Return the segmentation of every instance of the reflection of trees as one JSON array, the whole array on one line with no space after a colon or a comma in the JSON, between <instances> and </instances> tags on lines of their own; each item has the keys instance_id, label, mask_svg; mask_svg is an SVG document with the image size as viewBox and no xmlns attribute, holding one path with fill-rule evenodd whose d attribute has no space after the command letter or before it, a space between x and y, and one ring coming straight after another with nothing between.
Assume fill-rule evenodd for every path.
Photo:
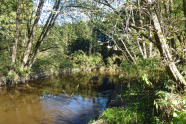
<instances>
[{"instance_id":1,"label":"reflection of trees","mask_svg":"<svg viewBox=\"0 0 186 124\"><path fill-rule=\"evenodd\" d=\"M104 76L103 74L93 73L77 73L73 75L60 75L56 77L55 76L31 81L27 84L17 85L10 87L6 86L6 88L2 89L0 89L0 95L2 96L0 102L0 111L5 112L9 112L16 111L16 118L21 118L23 114L23 113L27 112L30 116L37 117L42 117L37 114L38 109L43 113L47 112L42 110L43 104L41 105L41 99L43 103L47 103L48 100L42 100L42 99L55 98L54 100L59 101L61 103L60 107L65 107L65 104L69 104L72 100L77 99L77 101L79 101L83 100L85 104L92 106L92 105L97 104L101 105L102 103L102 99L105 95L102 93L98 93L101 91L105 90L103 84L105 78L107 83L108 83L113 80L114 80L115 76L108 75ZM74 96L73 94L74 99L72 97L66 98L64 94L62 94L63 90L69 95L70 95L74 92ZM93 84L88 80L93 78L94 80ZM74 91L78 85L79 83L79 87L75 93ZM92 109L94 112L94 108L92 108ZM54 97L54 96L58 96L59 97Z\"/></svg>"},{"instance_id":2,"label":"reflection of trees","mask_svg":"<svg viewBox=\"0 0 186 124\"><path fill-rule=\"evenodd\" d=\"M11 87L5 87L2 89L1 89L0 93L1 97L0 104L1 105L0 110L2 110L1 107L2 107L4 112L12 111L13 110L17 112L18 112L20 107L24 106L28 106L28 104L34 104L39 101L38 96L33 94L33 89L31 89L24 85L20 85L19 87L15 86L10 88Z\"/></svg>"},{"instance_id":3,"label":"reflection of trees","mask_svg":"<svg viewBox=\"0 0 186 124\"><path fill-rule=\"evenodd\" d=\"M79 87L77 90L74 94L75 95L81 95L84 100L86 96L89 99L96 96L98 97L98 92L100 92L109 88L111 88L110 86L110 82L116 80L115 76L109 75L104 76L103 74L93 73L75 73L77 74L69 75L62 75L44 78L36 80L30 81L27 83L30 85L22 85L14 86L12 90L14 89L13 93L11 93L11 94L13 98L17 98L21 97L19 96L20 94L23 96L26 94L28 95L26 96L32 96L32 94L38 97L43 96L47 97L45 98L51 98L48 96L56 96L63 93L63 89L67 94L72 94L76 88L79 83ZM90 79L94 79L94 82L91 82ZM25 97L22 97L23 98L25 99Z\"/></svg>"}]
</instances>

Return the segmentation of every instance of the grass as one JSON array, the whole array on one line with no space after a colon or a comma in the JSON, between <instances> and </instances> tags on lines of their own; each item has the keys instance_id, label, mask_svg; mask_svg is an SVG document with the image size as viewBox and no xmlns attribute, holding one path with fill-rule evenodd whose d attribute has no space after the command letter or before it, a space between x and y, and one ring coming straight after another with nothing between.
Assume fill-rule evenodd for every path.
<instances>
[{"instance_id":1,"label":"grass","mask_svg":"<svg viewBox=\"0 0 186 124\"><path fill-rule=\"evenodd\" d=\"M150 59L145 60L139 60L137 65L129 65L124 62L121 65L122 69L122 73L119 77L119 82L116 87L116 92L117 96L114 101L110 103L111 106L107 108L102 113L97 121L94 120L92 123L97 123L97 124L101 123L120 124L133 124L146 123L150 124L157 123L157 124L164 123L172 123L170 124L179 123L181 124L186 122L186 94L179 94L176 90L176 86L174 82L170 79L160 60ZM183 65L178 65L178 68L182 68L180 69L186 68L186 65L183 67ZM161 91L163 95L160 97Z\"/></svg>"},{"instance_id":2,"label":"grass","mask_svg":"<svg viewBox=\"0 0 186 124\"><path fill-rule=\"evenodd\" d=\"M124 124L131 123L142 123L144 118L145 118L143 113L141 113L137 112L137 109L134 109L136 110L130 108L124 109L123 107L119 108L115 107L113 108L109 108L104 111L102 116L100 118L105 121L102 123L106 123L113 124L120 123Z\"/></svg>"}]
</instances>

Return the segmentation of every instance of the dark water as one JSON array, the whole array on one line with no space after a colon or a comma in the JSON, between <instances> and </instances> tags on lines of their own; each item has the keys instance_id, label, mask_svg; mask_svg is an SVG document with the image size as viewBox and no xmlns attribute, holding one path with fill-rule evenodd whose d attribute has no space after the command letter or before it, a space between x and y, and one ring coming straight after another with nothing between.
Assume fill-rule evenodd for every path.
<instances>
[{"instance_id":1,"label":"dark water","mask_svg":"<svg viewBox=\"0 0 186 124\"><path fill-rule=\"evenodd\" d=\"M108 98L109 93L114 86L117 81L117 76L109 74L102 74L98 72L94 73L78 73L70 75L65 75L53 76L42 78L36 80L28 81L28 83L10 87L8 86L0 88L0 124L83 124L87 123L92 119L100 114L101 111L105 108Z\"/></svg>"}]
</instances>

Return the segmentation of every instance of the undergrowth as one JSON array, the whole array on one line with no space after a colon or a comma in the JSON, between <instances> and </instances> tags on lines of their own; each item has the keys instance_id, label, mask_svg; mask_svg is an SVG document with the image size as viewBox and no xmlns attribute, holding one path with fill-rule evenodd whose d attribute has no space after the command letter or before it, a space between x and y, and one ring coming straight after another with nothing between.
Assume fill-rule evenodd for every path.
<instances>
[{"instance_id":1,"label":"undergrowth","mask_svg":"<svg viewBox=\"0 0 186 124\"><path fill-rule=\"evenodd\" d=\"M170 79L163 65L160 60L156 59L140 59L136 65L130 65L124 60L121 65L121 70L122 74L119 75L119 82L116 87L116 91L117 97L115 101L111 102L112 106L111 108L107 108L101 115L98 120L92 123L113 123L111 124L120 123L127 123L129 124L134 123L138 124L139 123L155 123L159 124L163 123L178 124L186 124L186 94L183 92L178 92L177 89L176 83ZM179 69L183 76L186 76L182 72L186 69L186 65L177 65ZM114 102L118 104L115 104L116 107L113 107Z\"/></svg>"}]
</instances>

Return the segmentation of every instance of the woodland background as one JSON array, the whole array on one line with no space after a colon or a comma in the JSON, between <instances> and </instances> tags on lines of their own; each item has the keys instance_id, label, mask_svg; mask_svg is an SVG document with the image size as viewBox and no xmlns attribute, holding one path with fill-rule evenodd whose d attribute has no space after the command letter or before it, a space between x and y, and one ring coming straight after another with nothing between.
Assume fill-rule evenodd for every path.
<instances>
[{"instance_id":1,"label":"woodland background","mask_svg":"<svg viewBox=\"0 0 186 124\"><path fill-rule=\"evenodd\" d=\"M160 102L157 104L168 110L161 113L163 118L167 121L184 120L185 110L186 63L186 0L127 0L125 1L119 0L40 0L36 1L32 0L2 0L0 3L0 44L0 76L5 78L7 83L16 83L20 78L24 77L33 72L43 72L51 69L56 70L56 69L75 68L105 70L101 68L120 71L129 79L133 77L140 79L151 87L160 86L164 89L161 94L167 98L161 96ZM121 77L121 84L124 80L124 77ZM177 97L167 97L173 95ZM159 72L163 72L161 75ZM47 8L45 7L51 5Z\"/></svg>"}]
</instances>

